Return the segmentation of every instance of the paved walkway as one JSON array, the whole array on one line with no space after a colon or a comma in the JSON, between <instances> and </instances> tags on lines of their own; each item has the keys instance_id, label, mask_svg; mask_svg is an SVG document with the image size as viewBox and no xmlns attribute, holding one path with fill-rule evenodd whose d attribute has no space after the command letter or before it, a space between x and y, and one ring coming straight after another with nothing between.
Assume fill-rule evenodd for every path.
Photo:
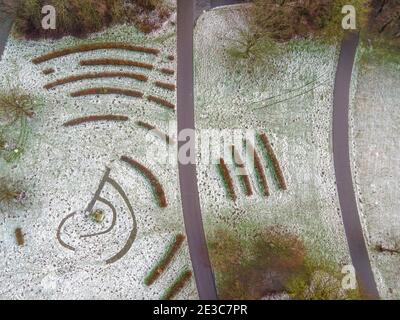
<instances>
[{"instance_id":1,"label":"paved walkway","mask_svg":"<svg viewBox=\"0 0 400 320\"><path fill-rule=\"evenodd\" d=\"M197 286L198 293L201 300L217 300L217 292L212 268L209 257L207 244L204 231L198 188L196 164L183 164L179 162L179 174L182 205L188 243L193 268ZM194 0L178 0L177 47L178 66L177 87L177 105L178 133L186 129L195 130L194 108L193 42L194 12ZM195 139L191 141L193 151L195 146ZM183 145L187 142L179 142L179 150Z\"/></svg>"},{"instance_id":2,"label":"paved walkway","mask_svg":"<svg viewBox=\"0 0 400 320\"><path fill-rule=\"evenodd\" d=\"M351 33L343 40L336 76L334 94L333 121L333 144L334 162L338 193L344 225L352 262L355 268L359 284L363 294L370 299L379 299L379 295L371 266L358 211L352 177L349 147L349 100L352 72L359 40L359 36L355 33Z\"/></svg>"}]
</instances>

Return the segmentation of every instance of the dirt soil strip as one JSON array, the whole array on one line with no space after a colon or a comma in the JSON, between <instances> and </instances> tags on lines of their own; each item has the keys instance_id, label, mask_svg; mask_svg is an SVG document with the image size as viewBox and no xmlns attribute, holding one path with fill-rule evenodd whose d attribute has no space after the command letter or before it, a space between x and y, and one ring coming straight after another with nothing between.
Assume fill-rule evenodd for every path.
<instances>
[{"instance_id":1,"label":"dirt soil strip","mask_svg":"<svg viewBox=\"0 0 400 320\"><path fill-rule=\"evenodd\" d=\"M208 252L203 223L199 197L196 164L194 163L185 164L179 161L179 172L182 206L188 243L194 274L196 281L198 293L201 300L217 300L217 293L214 276ZM178 0L177 31L178 68L177 91L177 106L178 132L187 129L195 130L194 113L194 107L193 54L194 0ZM178 150L188 142L186 141L180 141ZM192 142L191 150L195 150L195 138Z\"/></svg>"},{"instance_id":2,"label":"dirt soil strip","mask_svg":"<svg viewBox=\"0 0 400 320\"><path fill-rule=\"evenodd\" d=\"M379 299L379 294L372 269L358 211L352 177L349 147L349 101L351 81L353 67L359 40L359 35L355 33L350 33L344 39L342 45L338 65L335 83L333 109L333 147L334 163L338 193L343 220L352 262L354 266L361 291L368 299Z\"/></svg>"},{"instance_id":3,"label":"dirt soil strip","mask_svg":"<svg viewBox=\"0 0 400 320\"><path fill-rule=\"evenodd\" d=\"M125 244L121 250L116 254L110 258L106 260L106 264L111 264L121 259L128 253L132 246L134 241L135 241L137 234L137 225L136 218L134 214L133 208L130 202L128 197L122 188L116 181L109 177L106 180L106 182L113 186L113 187L120 195L128 208L130 215L131 213L132 223L132 228L127 240Z\"/></svg>"},{"instance_id":4,"label":"dirt soil strip","mask_svg":"<svg viewBox=\"0 0 400 320\"><path fill-rule=\"evenodd\" d=\"M74 217L76 214L76 212L75 212L68 215L64 218L63 218L58 227L56 236L59 243L65 248L69 250L73 251L77 250L75 248L69 245L63 241L61 235L62 229L65 224L69 219Z\"/></svg>"}]
</instances>

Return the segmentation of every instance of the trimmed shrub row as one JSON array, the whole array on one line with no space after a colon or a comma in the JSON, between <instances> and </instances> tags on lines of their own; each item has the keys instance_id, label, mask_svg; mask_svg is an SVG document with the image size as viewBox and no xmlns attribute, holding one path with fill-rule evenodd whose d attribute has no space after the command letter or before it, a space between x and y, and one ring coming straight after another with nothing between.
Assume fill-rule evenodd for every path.
<instances>
[{"instance_id":1,"label":"trimmed shrub row","mask_svg":"<svg viewBox=\"0 0 400 320\"><path fill-rule=\"evenodd\" d=\"M162 82L160 81L156 81L154 84L158 87L168 90L173 91L175 91L176 87L175 84Z\"/></svg>"},{"instance_id":2,"label":"trimmed shrub row","mask_svg":"<svg viewBox=\"0 0 400 320\"><path fill-rule=\"evenodd\" d=\"M167 201L164 190L162 186L158 180L151 171L144 166L138 162L126 156L122 156L121 161L125 162L132 166L134 168L141 172L149 181L157 197L158 201L160 207L163 208L167 207Z\"/></svg>"},{"instance_id":3,"label":"trimmed shrub row","mask_svg":"<svg viewBox=\"0 0 400 320\"><path fill-rule=\"evenodd\" d=\"M268 197L270 195L268 183L266 178L263 166L260 158L255 149L250 142L250 141L246 140L246 146L249 153L253 155L254 159L255 168L257 173L259 183L260 183L263 190L264 196Z\"/></svg>"},{"instance_id":4,"label":"trimmed shrub row","mask_svg":"<svg viewBox=\"0 0 400 320\"><path fill-rule=\"evenodd\" d=\"M134 90L124 89L109 87L99 87L97 88L93 88L85 89L73 92L69 95L72 97L77 97L90 95L101 94L116 94L133 97L142 98L144 94L140 91Z\"/></svg>"},{"instance_id":5,"label":"trimmed shrub row","mask_svg":"<svg viewBox=\"0 0 400 320\"><path fill-rule=\"evenodd\" d=\"M129 66L141 68L151 70L155 67L151 64L143 62L130 60L121 59L105 58L100 58L98 59L91 59L81 60L80 63L81 66L102 66L106 65L119 66Z\"/></svg>"},{"instance_id":6,"label":"trimmed shrub row","mask_svg":"<svg viewBox=\"0 0 400 320\"><path fill-rule=\"evenodd\" d=\"M190 280L192 276L192 272L188 270L184 270L173 283L165 292L161 298L161 300L170 300L174 298L185 286Z\"/></svg>"},{"instance_id":7,"label":"trimmed shrub row","mask_svg":"<svg viewBox=\"0 0 400 320\"><path fill-rule=\"evenodd\" d=\"M114 49L132 51L137 52L141 52L149 54L158 55L160 51L159 49L132 45L124 43L114 42L108 43L99 43L85 44L74 47L71 47L60 50L54 51L32 59L33 64L38 64L57 58L77 53L86 52L105 49Z\"/></svg>"},{"instance_id":8,"label":"trimmed shrub row","mask_svg":"<svg viewBox=\"0 0 400 320\"><path fill-rule=\"evenodd\" d=\"M107 121L127 121L130 119L126 116L116 115L95 115L91 116L74 119L64 123L63 126L66 127L76 126L81 124L90 122Z\"/></svg>"},{"instance_id":9,"label":"trimmed shrub row","mask_svg":"<svg viewBox=\"0 0 400 320\"><path fill-rule=\"evenodd\" d=\"M232 178L230 174L229 170L223 158L220 159L219 168L220 172L222 176L229 195L234 202L237 200L237 196L235 192L233 179Z\"/></svg>"},{"instance_id":10,"label":"trimmed shrub row","mask_svg":"<svg viewBox=\"0 0 400 320\"><path fill-rule=\"evenodd\" d=\"M25 243L24 235L22 230L21 228L17 228L15 231L15 235L17 243L19 246L23 246Z\"/></svg>"},{"instance_id":11,"label":"trimmed shrub row","mask_svg":"<svg viewBox=\"0 0 400 320\"><path fill-rule=\"evenodd\" d=\"M175 74L175 70L167 68L162 68L160 69L161 73L168 75L173 75Z\"/></svg>"},{"instance_id":12,"label":"trimmed shrub row","mask_svg":"<svg viewBox=\"0 0 400 320\"><path fill-rule=\"evenodd\" d=\"M282 190L287 190L287 186L285 178L282 170L271 144L266 134L265 133L261 134L260 133L260 138L269 158L272 162L276 177L278 181L279 185Z\"/></svg>"},{"instance_id":13,"label":"trimmed shrub row","mask_svg":"<svg viewBox=\"0 0 400 320\"><path fill-rule=\"evenodd\" d=\"M246 195L248 196L252 196L253 195L253 191L251 183L250 178L245 167L245 165L239 153L236 149L234 145L231 146L234 162L245 174L240 176L240 180L241 179L246 191Z\"/></svg>"},{"instance_id":14,"label":"trimmed shrub row","mask_svg":"<svg viewBox=\"0 0 400 320\"><path fill-rule=\"evenodd\" d=\"M186 238L183 234L177 234L168 246L165 252L161 258L157 263L151 270L144 280L145 284L148 286L152 285L160 276L166 269L170 264Z\"/></svg>"},{"instance_id":15,"label":"trimmed shrub row","mask_svg":"<svg viewBox=\"0 0 400 320\"><path fill-rule=\"evenodd\" d=\"M175 110L175 105L168 101L163 98L151 95L147 96L148 101L154 102L163 106L169 109L174 110Z\"/></svg>"},{"instance_id":16,"label":"trimmed shrub row","mask_svg":"<svg viewBox=\"0 0 400 320\"><path fill-rule=\"evenodd\" d=\"M168 135L164 133L156 127L149 124L141 121L137 121L136 123L137 125L146 129L153 132L169 145L173 145L174 143L174 141Z\"/></svg>"},{"instance_id":17,"label":"trimmed shrub row","mask_svg":"<svg viewBox=\"0 0 400 320\"><path fill-rule=\"evenodd\" d=\"M144 82L148 81L148 77L144 75L130 72L100 72L96 73L89 73L71 76L56 80L45 85L44 88L48 90L58 86L66 84L83 80L91 79L104 78L115 78L120 77L129 78Z\"/></svg>"}]
</instances>

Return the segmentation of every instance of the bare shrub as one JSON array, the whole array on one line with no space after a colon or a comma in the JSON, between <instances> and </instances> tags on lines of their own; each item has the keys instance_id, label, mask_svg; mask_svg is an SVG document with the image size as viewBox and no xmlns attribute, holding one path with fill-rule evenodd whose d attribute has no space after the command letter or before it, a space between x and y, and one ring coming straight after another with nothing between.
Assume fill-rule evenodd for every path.
<instances>
[{"instance_id":1,"label":"bare shrub","mask_svg":"<svg viewBox=\"0 0 400 320\"><path fill-rule=\"evenodd\" d=\"M86 37L88 34L99 31L111 25L128 22L134 23L142 32L150 32L160 27L165 20L170 16L170 11L167 7L163 5L164 0L139 0L135 1L117 0L21 0L16 10L16 16L15 29L18 35L26 37L30 39L47 38L59 38L68 35L79 37ZM41 10L44 5L51 5L55 7L57 12L57 26L56 30L44 30L41 25L41 20L43 16Z\"/></svg>"},{"instance_id":2,"label":"bare shrub","mask_svg":"<svg viewBox=\"0 0 400 320\"><path fill-rule=\"evenodd\" d=\"M354 299L358 297L357 292L342 291L340 274L332 264L319 259L311 258L306 249L301 239L297 236L280 227L270 227L243 237L226 229L219 228L210 236L209 249L218 285L220 299L246 300L265 299L281 294L288 294L293 299L304 299L308 300L317 299Z\"/></svg>"}]
</instances>

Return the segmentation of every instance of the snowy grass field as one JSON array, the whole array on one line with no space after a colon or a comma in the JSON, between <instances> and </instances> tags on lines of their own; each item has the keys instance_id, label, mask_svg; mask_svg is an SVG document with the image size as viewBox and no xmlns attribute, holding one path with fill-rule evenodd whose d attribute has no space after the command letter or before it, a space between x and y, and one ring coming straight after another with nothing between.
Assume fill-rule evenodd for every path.
<instances>
[{"instance_id":1,"label":"snowy grass field","mask_svg":"<svg viewBox=\"0 0 400 320\"><path fill-rule=\"evenodd\" d=\"M399 273L400 258L398 254L378 253L375 249L378 244L390 249L396 249L400 242L400 217L398 209L400 189L399 180L399 142L400 118L398 114L400 78L400 65L393 61L381 62L366 60L365 56L375 53L364 42L360 48L356 68L353 79L353 99L351 111L351 119L352 156L359 210L362 216L371 259L382 297L396 299L400 298Z\"/></svg>"},{"instance_id":2,"label":"snowy grass field","mask_svg":"<svg viewBox=\"0 0 400 320\"><path fill-rule=\"evenodd\" d=\"M167 245L175 235L184 231L176 168L145 156L150 145L162 147L164 142L136 125L135 121L145 121L168 133L168 124L175 119L175 113L145 99L113 95L97 95L73 98L69 93L85 88L104 86L140 90L146 95L160 95L175 105L175 93L153 86L154 80L175 83L176 76L159 73L159 68L177 69L169 55L175 55L175 27L169 22L161 31L146 36L136 31L134 27L124 25L113 27L83 40L67 37L60 40L31 42L10 37L0 64L0 83L4 86L18 86L42 101L43 105L30 122L30 133L23 156L14 163L0 162L0 176L17 181L26 188L27 200L22 206L0 206L0 243L1 249L0 270L0 297L4 299L159 299L165 290L185 267L191 267L186 242L164 274L150 287L145 286L144 278L166 249ZM126 204L108 183L100 194L114 205L118 213L114 228L107 234L90 238L81 238L82 235L103 230L109 226L112 219L110 209L98 202L94 208L104 209L106 216L102 225L98 226L85 215L84 211L93 197L107 168L111 169L110 175L124 190L133 208L137 226L137 234L132 246L123 258L112 264L105 264L105 260L120 250L126 242L134 224ZM121 42L160 49L160 55L154 56L120 50L104 50L68 55L35 66L31 59L54 50L94 42ZM130 79L97 79L81 81L46 90L43 85L57 79L81 73L101 71L121 71L142 73L150 78L144 83ZM145 177L120 160L124 155L136 160L151 170L164 188L168 202L168 208L160 208ZM137 60L156 65L153 71L124 66L79 66L79 60L104 57ZM65 122L75 118L103 114L124 115L130 118L125 122L106 122L88 123L72 127L63 127ZM71 246L76 247L76 251L66 250L57 240L57 231L61 221L74 211L78 214L72 219L67 220L61 232L62 240ZM189 285L178 295L177 299L191 299L198 298L193 278ZM19 226L25 235L25 246L17 247L14 231ZM46 76L41 71L50 67L55 69L55 73Z\"/></svg>"},{"instance_id":3,"label":"snowy grass field","mask_svg":"<svg viewBox=\"0 0 400 320\"><path fill-rule=\"evenodd\" d=\"M207 233L211 235L216 226L234 228L239 236L247 237L260 228L280 225L301 236L311 254L331 262L340 269L350 262L335 185L331 140L331 123L333 88L339 46L298 39L280 47L280 53L266 56L265 62L255 68L243 62L232 63L225 49L229 47L231 39L236 37L239 28L244 22L240 12L240 5L211 10L199 18L195 31L195 81L196 123L198 134L207 129L253 129L257 132L265 132L269 137L288 183L288 191L279 190L272 178L271 169L263 159L271 189L271 196L265 199L255 187L256 193L251 197L246 197L235 178L235 187L239 198L234 204L227 196L217 166L203 163L198 152L198 175L202 208L207 224ZM256 186L255 179L252 175L252 183ZM263 154L258 144L256 149Z\"/></svg>"}]
</instances>

